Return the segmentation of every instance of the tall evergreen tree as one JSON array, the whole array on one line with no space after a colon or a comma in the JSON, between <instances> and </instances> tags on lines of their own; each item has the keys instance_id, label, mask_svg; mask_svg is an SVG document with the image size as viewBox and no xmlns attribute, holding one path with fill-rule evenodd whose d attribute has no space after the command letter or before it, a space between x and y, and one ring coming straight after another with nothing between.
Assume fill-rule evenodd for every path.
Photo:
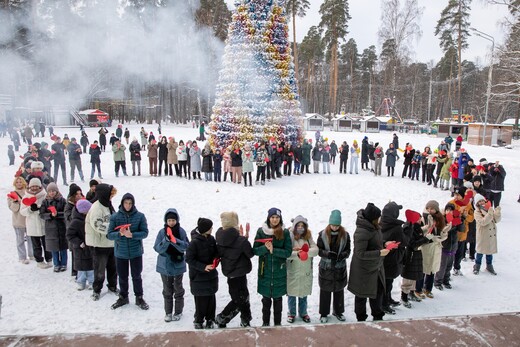
<instances>
[{"instance_id":1,"label":"tall evergreen tree","mask_svg":"<svg viewBox=\"0 0 520 347\"><path fill-rule=\"evenodd\" d=\"M435 30L435 35L440 37L440 47L446 52L451 46L451 42L456 42L456 44L458 55L458 67L457 106L459 110L459 116L462 115L463 111L461 108L461 95L462 61L462 51L468 47L468 42L470 22L469 21L471 0L449 0L448 5L443 9ZM459 122L461 122L461 117L459 117Z\"/></svg>"},{"instance_id":2,"label":"tall evergreen tree","mask_svg":"<svg viewBox=\"0 0 520 347\"><path fill-rule=\"evenodd\" d=\"M295 76L298 84L299 72L298 49L297 45L296 36L296 17L305 17L306 13L310 6L309 0L286 0L286 10L287 16L292 16L293 46L293 50L295 69Z\"/></svg>"},{"instance_id":3,"label":"tall evergreen tree","mask_svg":"<svg viewBox=\"0 0 520 347\"><path fill-rule=\"evenodd\" d=\"M228 8L224 0L200 0L200 5L195 14L196 22L200 25L204 25L212 28L214 35L223 41L227 38L227 29L231 19L231 12Z\"/></svg>"},{"instance_id":4,"label":"tall evergreen tree","mask_svg":"<svg viewBox=\"0 0 520 347\"><path fill-rule=\"evenodd\" d=\"M338 63L338 48L340 40L345 41L346 36L348 33L348 23L351 18L349 14L349 7L348 0L325 0L323 4L320 7L321 20L319 26L324 29L324 42L330 53L330 74L329 97L329 113L332 115L336 113L337 109L337 101Z\"/></svg>"}]
</instances>

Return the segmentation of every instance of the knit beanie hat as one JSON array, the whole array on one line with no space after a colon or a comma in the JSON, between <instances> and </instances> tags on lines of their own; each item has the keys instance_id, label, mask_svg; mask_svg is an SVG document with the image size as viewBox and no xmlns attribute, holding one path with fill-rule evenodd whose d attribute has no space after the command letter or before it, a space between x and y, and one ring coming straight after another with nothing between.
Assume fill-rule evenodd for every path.
<instances>
[{"instance_id":1,"label":"knit beanie hat","mask_svg":"<svg viewBox=\"0 0 520 347\"><path fill-rule=\"evenodd\" d=\"M268 219L272 217L274 215L276 215L280 217L281 219L281 210L280 210L277 208L274 207L268 210L268 217L267 217Z\"/></svg>"},{"instance_id":2,"label":"knit beanie hat","mask_svg":"<svg viewBox=\"0 0 520 347\"><path fill-rule=\"evenodd\" d=\"M199 218L197 222L197 229L200 234L204 234L205 233L211 229L213 225L213 223L210 219L204 218Z\"/></svg>"},{"instance_id":3,"label":"knit beanie hat","mask_svg":"<svg viewBox=\"0 0 520 347\"><path fill-rule=\"evenodd\" d=\"M467 181L463 183L463 186L468 189L469 189L473 188L473 182L471 181Z\"/></svg>"},{"instance_id":4,"label":"knit beanie hat","mask_svg":"<svg viewBox=\"0 0 520 347\"><path fill-rule=\"evenodd\" d=\"M89 187L96 186L101 183L102 183L100 179L93 179L89 181Z\"/></svg>"},{"instance_id":5,"label":"knit beanie hat","mask_svg":"<svg viewBox=\"0 0 520 347\"><path fill-rule=\"evenodd\" d=\"M486 200L486 198L480 194L476 194L476 196L474 198L474 202L476 205L479 201L483 200Z\"/></svg>"},{"instance_id":6,"label":"knit beanie hat","mask_svg":"<svg viewBox=\"0 0 520 347\"><path fill-rule=\"evenodd\" d=\"M362 214L365 218L366 219L371 222L378 219L381 215L381 210L376 206L372 203L368 203L364 210L363 210Z\"/></svg>"},{"instance_id":7,"label":"knit beanie hat","mask_svg":"<svg viewBox=\"0 0 520 347\"><path fill-rule=\"evenodd\" d=\"M172 212L168 212L165 216L165 221L167 221L169 219L173 219L178 221L178 215L176 213Z\"/></svg>"},{"instance_id":8,"label":"knit beanie hat","mask_svg":"<svg viewBox=\"0 0 520 347\"><path fill-rule=\"evenodd\" d=\"M81 191L81 189L77 184L73 183L69 186L69 192L68 197L70 197L75 196L78 191Z\"/></svg>"},{"instance_id":9,"label":"knit beanie hat","mask_svg":"<svg viewBox=\"0 0 520 347\"><path fill-rule=\"evenodd\" d=\"M385 205L382 211L382 216L386 216L391 218L396 219L399 217L400 211L403 207L402 205L398 205L396 202L392 201Z\"/></svg>"},{"instance_id":10,"label":"knit beanie hat","mask_svg":"<svg viewBox=\"0 0 520 347\"><path fill-rule=\"evenodd\" d=\"M458 187L454 189L454 194L458 194L462 196L463 197L464 197L466 192L466 188L464 187Z\"/></svg>"},{"instance_id":11,"label":"knit beanie hat","mask_svg":"<svg viewBox=\"0 0 520 347\"><path fill-rule=\"evenodd\" d=\"M42 184L40 179L36 177L33 177L29 182L29 183L28 187L35 186L42 187Z\"/></svg>"},{"instance_id":12,"label":"knit beanie hat","mask_svg":"<svg viewBox=\"0 0 520 347\"><path fill-rule=\"evenodd\" d=\"M52 182L47 185L47 190L48 192L52 191L59 192L59 189L57 185L55 184L57 183Z\"/></svg>"},{"instance_id":13,"label":"knit beanie hat","mask_svg":"<svg viewBox=\"0 0 520 347\"><path fill-rule=\"evenodd\" d=\"M291 220L293 228L294 229L298 223L302 223L308 226L308 220L304 217L300 215L299 215L295 217L295 218Z\"/></svg>"},{"instance_id":14,"label":"knit beanie hat","mask_svg":"<svg viewBox=\"0 0 520 347\"><path fill-rule=\"evenodd\" d=\"M30 166L32 170L33 169L38 169L43 170L44 168L44 164L42 162L38 161L32 161Z\"/></svg>"},{"instance_id":15,"label":"knit beanie hat","mask_svg":"<svg viewBox=\"0 0 520 347\"><path fill-rule=\"evenodd\" d=\"M222 212L220 216L221 220L222 228L225 229L234 228L238 230L239 226L239 219L237 213L233 211L229 212Z\"/></svg>"},{"instance_id":16,"label":"knit beanie hat","mask_svg":"<svg viewBox=\"0 0 520 347\"><path fill-rule=\"evenodd\" d=\"M341 225L342 218L341 217L341 212L338 210L333 210L330 215L329 220L329 224L332 225Z\"/></svg>"},{"instance_id":17,"label":"knit beanie hat","mask_svg":"<svg viewBox=\"0 0 520 347\"><path fill-rule=\"evenodd\" d=\"M76 208L78 212L82 214L86 214L90 209L92 205L93 204L89 201L85 199L80 199L76 204Z\"/></svg>"},{"instance_id":18,"label":"knit beanie hat","mask_svg":"<svg viewBox=\"0 0 520 347\"><path fill-rule=\"evenodd\" d=\"M425 209L433 209L437 212L440 212L440 207L438 202L434 200L431 200L427 202L425 207L427 208Z\"/></svg>"}]
</instances>

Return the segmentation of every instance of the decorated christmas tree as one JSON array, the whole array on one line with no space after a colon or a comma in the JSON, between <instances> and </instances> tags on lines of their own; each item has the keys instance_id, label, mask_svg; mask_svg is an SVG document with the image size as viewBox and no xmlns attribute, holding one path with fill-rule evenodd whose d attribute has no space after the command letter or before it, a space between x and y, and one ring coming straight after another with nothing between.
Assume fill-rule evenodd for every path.
<instances>
[{"instance_id":1,"label":"decorated christmas tree","mask_svg":"<svg viewBox=\"0 0 520 347\"><path fill-rule=\"evenodd\" d=\"M208 130L212 147L226 147L236 142L242 145L246 142L275 139L275 140L294 143L303 139L302 117L288 37L288 28L284 11L285 0L236 0L236 6L230 26L223 59L223 66L219 75L215 102Z\"/></svg>"}]
</instances>

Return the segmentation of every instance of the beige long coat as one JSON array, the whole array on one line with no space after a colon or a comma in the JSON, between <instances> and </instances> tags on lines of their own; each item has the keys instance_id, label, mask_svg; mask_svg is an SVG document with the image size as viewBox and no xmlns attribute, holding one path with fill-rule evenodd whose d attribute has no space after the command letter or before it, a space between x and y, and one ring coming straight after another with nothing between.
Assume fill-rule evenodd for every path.
<instances>
[{"instance_id":1,"label":"beige long coat","mask_svg":"<svg viewBox=\"0 0 520 347\"><path fill-rule=\"evenodd\" d=\"M497 253L497 232L496 223L500 222L501 218L501 210L500 206L494 209L490 208L487 212L483 209L477 208L474 213L474 217L476 222L476 252L479 253L488 255Z\"/></svg>"}]
</instances>

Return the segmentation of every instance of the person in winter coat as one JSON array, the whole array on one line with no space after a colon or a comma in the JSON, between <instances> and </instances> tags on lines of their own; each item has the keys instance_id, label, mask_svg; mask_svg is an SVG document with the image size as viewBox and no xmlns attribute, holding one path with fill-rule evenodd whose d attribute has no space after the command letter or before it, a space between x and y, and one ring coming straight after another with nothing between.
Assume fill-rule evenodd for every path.
<instances>
[{"instance_id":1,"label":"person in winter coat","mask_svg":"<svg viewBox=\"0 0 520 347\"><path fill-rule=\"evenodd\" d=\"M86 132L82 132L80 140L80 143L83 148L83 153L86 153L87 151L87 147L90 143L87 135Z\"/></svg>"},{"instance_id":2,"label":"person in winter coat","mask_svg":"<svg viewBox=\"0 0 520 347\"><path fill-rule=\"evenodd\" d=\"M146 150L146 147L148 143L148 134L144 129L144 127L141 127L140 134L141 146L141 150Z\"/></svg>"},{"instance_id":3,"label":"person in winter coat","mask_svg":"<svg viewBox=\"0 0 520 347\"><path fill-rule=\"evenodd\" d=\"M233 181L233 175L231 169L231 146L230 146L226 148L225 149L223 154L224 170L224 177L223 181L227 181L227 176L229 172L230 180Z\"/></svg>"},{"instance_id":4,"label":"person in winter coat","mask_svg":"<svg viewBox=\"0 0 520 347\"><path fill-rule=\"evenodd\" d=\"M350 149L350 166L349 173L352 174L353 172L354 167L355 169L355 173L358 174L358 164L360 153L360 149L356 140L354 140L351 148Z\"/></svg>"},{"instance_id":5,"label":"person in winter coat","mask_svg":"<svg viewBox=\"0 0 520 347\"><path fill-rule=\"evenodd\" d=\"M489 191L489 199L491 202L493 207L499 207L502 195L502 191L504 191L504 184L506 173L505 168L497 161L493 164L488 166Z\"/></svg>"},{"instance_id":6,"label":"person in winter coat","mask_svg":"<svg viewBox=\"0 0 520 347\"><path fill-rule=\"evenodd\" d=\"M408 178L412 178L412 161L414 157L415 153L415 151L410 143L407 143L406 146L403 156L404 156L404 166L402 174L402 178L404 178L408 175Z\"/></svg>"},{"instance_id":7,"label":"person in winter coat","mask_svg":"<svg viewBox=\"0 0 520 347\"><path fill-rule=\"evenodd\" d=\"M438 150L437 156L435 162L436 160L437 165L436 170L436 177L434 180L434 188L437 188L438 183L441 178L441 173L445 165L448 161L449 158L446 150Z\"/></svg>"},{"instance_id":8,"label":"person in winter coat","mask_svg":"<svg viewBox=\"0 0 520 347\"><path fill-rule=\"evenodd\" d=\"M130 130L129 132L128 128L125 128L124 134L123 136L125 139L127 145L129 144Z\"/></svg>"},{"instance_id":9,"label":"person in winter coat","mask_svg":"<svg viewBox=\"0 0 520 347\"><path fill-rule=\"evenodd\" d=\"M462 145L463 139L464 138L460 135L458 135L456 139L456 144L455 151L459 151Z\"/></svg>"},{"instance_id":10,"label":"person in winter coat","mask_svg":"<svg viewBox=\"0 0 520 347\"><path fill-rule=\"evenodd\" d=\"M442 253L439 271L435 274L434 283L435 288L442 291L444 288L451 289L452 287L450 283L451 271L453 264L455 254L457 250L458 244L457 236L464 226L462 223L459 212L452 203L448 203L445 207L444 211L445 217L447 223L451 222L452 226L448 232L447 237L442 243Z\"/></svg>"},{"instance_id":11,"label":"person in winter coat","mask_svg":"<svg viewBox=\"0 0 520 347\"><path fill-rule=\"evenodd\" d=\"M393 144L394 149L398 150L399 148L399 139L397 134L395 132L393 135L392 145Z\"/></svg>"},{"instance_id":12,"label":"person in winter coat","mask_svg":"<svg viewBox=\"0 0 520 347\"><path fill-rule=\"evenodd\" d=\"M211 149L209 142L207 142L204 148L201 153L202 159L202 171L204 174L205 178L205 182L212 181L213 167L213 162L212 158L213 156L213 152Z\"/></svg>"},{"instance_id":13,"label":"person in winter coat","mask_svg":"<svg viewBox=\"0 0 520 347\"><path fill-rule=\"evenodd\" d=\"M166 136L163 136L158 144L158 159L159 165L158 172L158 176L161 176L162 172L162 167L164 163L164 173L166 177L168 174L168 167L167 163L168 151L167 146L168 144Z\"/></svg>"},{"instance_id":14,"label":"person in winter coat","mask_svg":"<svg viewBox=\"0 0 520 347\"><path fill-rule=\"evenodd\" d=\"M168 151L168 155L167 159L169 174L171 176L173 175L173 171L172 164L174 167L176 176L180 176L177 152L178 144L173 137L170 137L168 143L167 147Z\"/></svg>"},{"instance_id":15,"label":"person in winter coat","mask_svg":"<svg viewBox=\"0 0 520 347\"><path fill-rule=\"evenodd\" d=\"M375 152L377 149L379 145L378 141L377 143L376 141L375 146L373 142L369 142L368 147L368 156L370 164L370 170L371 172L375 172L375 161L376 159Z\"/></svg>"},{"instance_id":16,"label":"person in winter coat","mask_svg":"<svg viewBox=\"0 0 520 347\"><path fill-rule=\"evenodd\" d=\"M306 139L304 139L302 147L302 157L301 166L302 164L301 173L305 173L309 174L309 168L311 160L311 156L312 146Z\"/></svg>"},{"instance_id":17,"label":"person in winter coat","mask_svg":"<svg viewBox=\"0 0 520 347\"><path fill-rule=\"evenodd\" d=\"M381 176L382 166L382 165L384 154L382 146L378 146L374 149L373 153L374 161L373 171L375 176Z\"/></svg>"},{"instance_id":18,"label":"person in winter coat","mask_svg":"<svg viewBox=\"0 0 520 347\"><path fill-rule=\"evenodd\" d=\"M418 150L417 149L411 163L411 170L410 168L411 174L411 181L415 180L419 181L419 174L421 169L422 159L422 155L420 151Z\"/></svg>"},{"instance_id":19,"label":"person in winter coat","mask_svg":"<svg viewBox=\"0 0 520 347\"><path fill-rule=\"evenodd\" d=\"M234 143L233 150L230 154L231 162L231 172L232 182L235 183L241 184L242 176L242 168L243 164L242 155L242 151L240 148L238 143Z\"/></svg>"},{"instance_id":20,"label":"person in winter coat","mask_svg":"<svg viewBox=\"0 0 520 347\"><path fill-rule=\"evenodd\" d=\"M221 152L219 148L216 148L215 153L213 156L213 180L216 182L221 182L222 162L222 157Z\"/></svg>"},{"instance_id":21,"label":"person in winter coat","mask_svg":"<svg viewBox=\"0 0 520 347\"><path fill-rule=\"evenodd\" d=\"M472 162L472 160L468 153L463 149L461 149L460 154L458 158L458 185L456 185L460 187L463 186L463 179L465 174L466 168L466 167L471 160Z\"/></svg>"},{"instance_id":22,"label":"person in winter coat","mask_svg":"<svg viewBox=\"0 0 520 347\"><path fill-rule=\"evenodd\" d=\"M424 150L421 155L422 155L421 160L422 180L422 182L426 182L427 178L428 171L427 168L428 158L432 153L430 146L426 146L424 149Z\"/></svg>"},{"instance_id":23,"label":"person in winter coat","mask_svg":"<svg viewBox=\"0 0 520 347\"><path fill-rule=\"evenodd\" d=\"M198 146L196 141L192 141L190 149L189 147L190 165L190 171L192 172L193 178L195 181L196 175L200 181L201 179L201 173L200 173L202 168L201 159L201 150Z\"/></svg>"},{"instance_id":24,"label":"person in winter coat","mask_svg":"<svg viewBox=\"0 0 520 347\"><path fill-rule=\"evenodd\" d=\"M47 187L47 194L46 198L42 203L40 207L40 216L45 222L45 232L46 250L52 252L54 268L54 272L62 272L66 271L68 257L67 253L68 247L66 239L66 230L64 212L66 202L55 183L50 183Z\"/></svg>"},{"instance_id":25,"label":"person in winter coat","mask_svg":"<svg viewBox=\"0 0 520 347\"><path fill-rule=\"evenodd\" d=\"M347 172L347 164L349 153L349 147L346 141L343 141L343 142L340 149L339 148L340 164L340 173L342 173L346 174Z\"/></svg>"},{"instance_id":26,"label":"person in winter coat","mask_svg":"<svg viewBox=\"0 0 520 347\"><path fill-rule=\"evenodd\" d=\"M130 157L132 165L132 176L136 176L136 165L137 167L137 175L140 176L141 174L141 146L138 141L136 137L135 136L129 146Z\"/></svg>"},{"instance_id":27,"label":"person in winter coat","mask_svg":"<svg viewBox=\"0 0 520 347\"><path fill-rule=\"evenodd\" d=\"M149 165L150 175L153 176L157 176L157 170L158 150L158 146L155 141L156 140L152 140L148 145L148 151Z\"/></svg>"},{"instance_id":28,"label":"person in winter coat","mask_svg":"<svg viewBox=\"0 0 520 347\"><path fill-rule=\"evenodd\" d=\"M109 145L112 146L120 139L113 133L112 133L110 138L109 141Z\"/></svg>"},{"instance_id":29,"label":"person in winter coat","mask_svg":"<svg viewBox=\"0 0 520 347\"><path fill-rule=\"evenodd\" d=\"M402 226L404 222L398 218L403 205L399 205L395 202L391 201L384 206L380 222L380 225L384 243L391 242L398 243L396 248L392 249L387 256L384 257L385 283L385 292L382 303L384 312L390 314L395 314L395 310L391 308L400 305L399 301L393 300L391 294L394 280L401 275L402 271L404 257L406 250L406 245L408 242L408 235L404 234Z\"/></svg>"},{"instance_id":30,"label":"person in winter coat","mask_svg":"<svg viewBox=\"0 0 520 347\"><path fill-rule=\"evenodd\" d=\"M27 143L29 146L32 145L32 139L34 135L33 132L33 130L29 124L25 127L24 132L24 137L27 142Z\"/></svg>"},{"instance_id":31,"label":"person in winter coat","mask_svg":"<svg viewBox=\"0 0 520 347\"><path fill-rule=\"evenodd\" d=\"M85 198L80 187L73 183L69 187L69 192L66 199L66 204L64 210L64 220L66 229L68 229L72 219L73 212L75 208L76 203L81 199L85 199ZM77 272L74 268L74 253L72 259L72 264L71 275L76 277ZM74 250L72 246L69 242L69 248L73 254Z\"/></svg>"},{"instance_id":32,"label":"person in winter coat","mask_svg":"<svg viewBox=\"0 0 520 347\"><path fill-rule=\"evenodd\" d=\"M442 242L447 239L449 230L452 228L451 224L446 225L445 217L440 211L438 201L431 200L426 204L422 230L425 237L431 241L421 246L421 250L423 259L423 269L424 277L416 281L415 295L422 299L434 297L432 292L435 274L439 271L441 263L442 249Z\"/></svg>"},{"instance_id":33,"label":"person in winter coat","mask_svg":"<svg viewBox=\"0 0 520 347\"><path fill-rule=\"evenodd\" d=\"M253 164L254 158L252 150L250 145L245 143L244 150L242 153L242 171L244 182L244 184L247 188L247 183L249 177L249 186L252 186L252 173L254 169Z\"/></svg>"},{"instance_id":34,"label":"person in winter coat","mask_svg":"<svg viewBox=\"0 0 520 347\"><path fill-rule=\"evenodd\" d=\"M303 155L301 143L298 142L292 149L294 158L294 172L292 172L296 175L299 175L302 170L301 161L302 163L302 157Z\"/></svg>"},{"instance_id":35,"label":"person in winter coat","mask_svg":"<svg viewBox=\"0 0 520 347\"><path fill-rule=\"evenodd\" d=\"M27 236L31 237L31 242L33 246L33 254L39 268L44 269L52 267L51 263L52 257L52 253L47 250L45 240L45 226L44 222L39 215L40 208L47 195L46 191L43 189L42 184L39 178L32 178L29 182L28 187L21 201L22 203L20 207L20 215L26 218L26 226Z\"/></svg>"},{"instance_id":36,"label":"person in winter coat","mask_svg":"<svg viewBox=\"0 0 520 347\"><path fill-rule=\"evenodd\" d=\"M368 170L369 156L369 147L368 138L369 137L365 136L362 141L361 150L361 166L362 170Z\"/></svg>"},{"instance_id":37,"label":"person in winter coat","mask_svg":"<svg viewBox=\"0 0 520 347\"><path fill-rule=\"evenodd\" d=\"M474 216L476 221L477 235L475 264L474 267L474 274L479 274L483 256L486 255L486 270L495 276L496 274L492 263L493 259L493 254L497 254L497 229L496 224L500 222L501 218L501 207L497 206L493 208L489 202L481 195L477 194L474 200L476 206Z\"/></svg>"},{"instance_id":38,"label":"person in winter coat","mask_svg":"<svg viewBox=\"0 0 520 347\"><path fill-rule=\"evenodd\" d=\"M331 299L331 295L333 298L333 310L332 314L340 321L345 321L344 312L344 288L346 287L348 277L346 260L350 255L351 251L349 234L341 224L341 212L338 210L333 210L329 218L329 223L326 228L319 233L317 241L317 245L321 259L319 265L320 304L319 303L320 322L324 323L328 322L328 314L330 313Z\"/></svg>"},{"instance_id":39,"label":"person in winter coat","mask_svg":"<svg viewBox=\"0 0 520 347\"><path fill-rule=\"evenodd\" d=\"M312 151L313 169L313 173L319 173L319 165L321 161L323 148L322 144L318 142L316 142L315 146Z\"/></svg>"},{"instance_id":40,"label":"person in winter coat","mask_svg":"<svg viewBox=\"0 0 520 347\"><path fill-rule=\"evenodd\" d=\"M93 179L97 168L98 173L98 177L102 178L102 176L100 166L101 162L100 157L101 153L101 149L98 145L98 141L96 139L93 144L90 146L89 151L91 167L91 172L90 179Z\"/></svg>"},{"instance_id":41,"label":"person in winter coat","mask_svg":"<svg viewBox=\"0 0 520 347\"><path fill-rule=\"evenodd\" d=\"M19 262L26 264L30 264L30 259L34 259L31 238L27 236L26 219L20 212L22 205L22 198L25 194L27 183L22 177L16 177L13 182L14 190L9 193L7 197L8 206L12 213L12 223L16 236L16 243ZM25 243L26 239L27 241L27 249Z\"/></svg>"},{"instance_id":42,"label":"person in winter coat","mask_svg":"<svg viewBox=\"0 0 520 347\"><path fill-rule=\"evenodd\" d=\"M386 154L386 158L387 176L394 176L395 165L397 160L399 160L399 156L397 152L397 149L395 148L393 143L391 143L385 153Z\"/></svg>"},{"instance_id":43,"label":"person in winter coat","mask_svg":"<svg viewBox=\"0 0 520 347\"><path fill-rule=\"evenodd\" d=\"M148 138L148 143L151 143L152 141L156 141L155 135L154 135L152 131L150 131Z\"/></svg>"},{"instance_id":44,"label":"person in winter coat","mask_svg":"<svg viewBox=\"0 0 520 347\"><path fill-rule=\"evenodd\" d=\"M179 164L179 177L182 177L183 171L185 176L183 177L188 178L187 166L188 154L188 150L186 146L185 145L183 140L179 140L179 145L177 149L177 156Z\"/></svg>"},{"instance_id":45,"label":"person in winter coat","mask_svg":"<svg viewBox=\"0 0 520 347\"><path fill-rule=\"evenodd\" d=\"M76 204L75 208L72 212L72 220L69 225L66 232L67 241L73 246L73 265L74 269L77 273L77 277L76 281L78 290L84 290L87 286L87 280L89 290L94 282L94 270L91 249L85 242L85 218L93 203L85 199L81 199Z\"/></svg>"},{"instance_id":46,"label":"person in winter coat","mask_svg":"<svg viewBox=\"0 0 520 347\"><path fill-rule=\"evenodd\" d=\"M291 176L292 171L292 167L294 156L294 154L292 146L288 143L284 146L283 153L283 175L286 176Z\"/></svg>"},{"instance_id":47,"label":"person in winter coat","mask_svg":"<svg viewBox=\"0 0 520 347\"><path fill-rule=\"evenodd\" d=\"M313 258L318 255L318 248L312 237L311 231L308 227L308 220L299 214L292 221L292 225L289 229L292 241L292 254L287 260L287 278L288 312L287 322L293 323L297 313L297 300L298 302L298 314L305 323L310 323L310 317L307 311L307 297L312 294L313 274Z\"/></svg>"},{"instance_id":48,"label":"person in winter coat","mask_svg":"<svg viewBox=\"0 0 520 347\"><path fill-rule=\"evenodd\" d=\"M141 274L143 267L143 261L142 256L144 252L143 241L148 235L148 230L147 221L145 215L137 210L134 197L131 193L124 194L118 211L111 216L107 236L108 239L114 241L114 252L116 263L116 269L119 282L119 297L111 308L116 309L129 303L128 295L129 289L128 278L130 269L135 297L135 304L143 310L148 310L149 307L143 298L143 290Z\"/></svg>"},{"instance_id":49,"label":"person in winter coat","mask_svg":"<svg viewBox=\"0 0 520 347\"><path fill-rule=\"evenodd\" d=\"M228 289L231 300L225 307L222 312L217 315L215 319L219 327L225 327L239 312L241 315L241 321L240 325L243 327L249 327L252 318L251 313L247 280L247 274L251 272L252 268L251 259L254 255L250 242L248 241L249 233L249 229L246 224L246 229L244 234L243 228L239 228L239 224L238 215L234 212L224 212L220 214L221 222L221 226L216 233L216 242L223 275L227 277Z\"/></svg>"},{"instance_id":50,"label":"person in winter coat","mask_svg":"<svg viewBox=\"0 0 520 347\"><path fill-rule=\"evenodd\" d=\"M258 292L262 297L262 326L269 326L270 322L271 308L273 304L274 318L274 326L281 325L282 305L282 297L287 294L287 276L286 259L292 255L292 244L289 231L284 227L281 212L278 208L271 208L268 212L267 220L263 224L257 231L253 248L253 253L259 257L258 276Z\"/></svg>"},{"instance_id":51,"label":"person in winter coat","mask_svg":"<svg viewBox=\"0 0 520 347\"><path fill-rule=\"evenodd\" d=\"M129 176L127 175L126 166L126 161L125 154L126 146L119 141L121 140L117 140L112 147L114 161L115 163L115 173L117 178L119 175L119 169L121 168L124 175L125 176Z\"/></svg>"},{"instance_id":52,"label":"person in winter coat","mask_svg":"<svg viewBox=\"0 0 520 347\"><path fill-rule=\"evenodd\" d=\"M440 180L439 186L441 190L450 190L450 184L451 178L450 169L453 163L453 153L449 152L446 157L446 160L442 166L442 168L438 177Z\"/></svg>"},{"instance_id":53,"label":"person in winter coat","mask_svg":"<svg viewBox=\"0 0 520 347\"><path fill-rule=\"evenodd\" d=\"M94 269L94 278L92 299L95 301L99 300L102 287L105 280L105 270L107 275L108 288L112 293L117 293L117 276L115 259L114 254L114 242L107 238L108 229L111 216L115 211L110 200L117 194L117 189L111 185L101 183L96 186L96 199L87 214L85 220L85 244L91 247Z\"/></svg>"},{"instance_id":54,"label":"person in winter coat","mask_svg":"<svg viewBox=\"0 0 520 347\"><path fill-rule=\"evenodd\" d=\"M334 166L335 163L335 159L338 152L338 147L334 140L333 139L330 145L330 153L331 161Z\"/></svg>"},{"instance_id":55,"label":"person in winter coat","mask_svg":"<svg viewBox=\"0 0 520 347\"><path fill-rule=\"evenodd\" d=\"M321 159L323 168L322 169L324 174L330 174L330 162L331 158L330 153L330 147L326 141L323 145L321 155Z\"/></svg>"},{"instance_id":56,"label":"person in winter coat","mask_svg":"<svg viewBox=\"0 0 520 347\"><path fill-rule=\"evenodd\" d=\"M96 197L96 187L101 183L102 183L100 179L93 179L89 181L89 189L87 193L85 198L92 203L93 203L97 200Z\"/></svg>"},{"instance_id":57,"label":"person in winter coat","mask_svg":"<svg viewBox=\"0 0 520 347\"><path fill-rule=\"evenodd\" d=\"M210 219L203 218L199 218L197 222L197 228L191 232L191 241L186 251L186 262L189 267L190 290L194 296L195 304L194 325L195 329L203 329L204 319L206 322L205 329L211 329L214 327L214 323L216 310L216 297L215 295L218 290L218 275L215 260L218 256L215 238L211 235L213 223Z\"/></svg>"},{"instance_id":58,"label":"person in winter coat","mask_svg":"<svg viewBox=\"0 0 520 347\"><path fill-rule=\"evenodd\" d=\"M460 212L464 227L458 233L458 246L453 265L454 271L453 275L457 276L462 275L461 268L461 262L465 255L466 250L467 238L471 223L474 222L474 211L473 206L470 200L470 196L473 196L472 192L468 194L465 187L459 187L454 190L454 199L450 201ZM468 195L468 198L465 196Z\"/></svg>"},{"instance_id":59,"label":"person in winter coat","mask_svg":"<svg viewBox=\"0 0 520 347\"><path fill-rule=\"evenodd\" d=\"M261 140L260 143L256 153L256 158L257 172L256 177L255 184L260 184L265 185L266 168L268 164L269 160L269 155L265 147L265 141Z\"/></svg>"},{"instance_id":60,"label":"person in winter coat","mask_svg":"<svg viewBox=\"0 0 520 347\"><path fill-rule=\"evenodd\" d=\"M406 245L406 252L403 261L403 269L401 275L402 279L401 288L401 300L404 306L408 308L412 307L410 300L419 302L423 300L415 295L416 281L424 277L422 262L422 257L421 246L430 241L424 235L421 226L421 214L418 212L406 209L405 214L407 222L403 226L403 232L409 240Z\"/></svg>"},{"instance_id":61,"label":"person in winter coat","mask_svg":"<svg viewBox=\"0 0 520 347\"><path fill-rule=\"evenodd\" d=\"M163 292L165 315L164 322L178 321L181 319L184 306L184 296L185 292L182 281L183 275L186 271L185 253L189 244L189 240L184 229L180 225L180 220L179 215L176 209L171 208L166 211L164 218L164 226L158 233L154 245L154 249L158 254L157 258L156 271L160 274L163 285Z\"/></svg>"},{"instance_id":62,"label":"person in winter coat","mask_svg":"<svg viewBox=\"0 0 520 347\"><path fill-rule=\"evenodd\" d=\"M108 131L106 128L102 127L101 128L98 132L99 136L99 144L102 151L105 152L107 142L106 137L106 133L107 135Z\"/></svg>"},{"instance_id":63,"label":"person in winter coat","mask_svg":"<svg viewBox=\"0 0 520 347\"><path fill-rule=\"evenodd\" d=\"M61 166L63 182L64 185L67 185L66 173L65 154L66 149L64 144L61 142L61 138L57 137L54 144L51 147L51 152L53 156L54 164L54 182L58 182L57 177L58 179L58 171Z\"/></svg>"},{"instance_id":64,"label":"person in winter coat","mask_svg":"<svg viewBox=\"0 0 520 347\"><path fill-rule=\"evenodd\" d=\"M119 124L117 127L116 132L116 134L115 132L117 138L121 141L123 133L122 124Z\"/></svg>"},{"instance_id":65,"label":"person in winter coat","mask_svg":"<svg viewBox=\"0 0 520 347\"><path fill-rule=\"evenodd\" d=\"M368 317L366 313L366 303L368 298L370 302L371 312L374 320L382 320L385 313L382 308L382 302L385 291L385 276L383 262L385 257L390 251L385 248L383 241L382 234L379 228L379 221L381 214L381 210L372 203L368 203L365 209L357 211L356 229L354 236L354 246L352 259L350 269L349 281L347 289L355 295L355 313L358 321L365 321Z\"/></svg>"}]
</instances>

